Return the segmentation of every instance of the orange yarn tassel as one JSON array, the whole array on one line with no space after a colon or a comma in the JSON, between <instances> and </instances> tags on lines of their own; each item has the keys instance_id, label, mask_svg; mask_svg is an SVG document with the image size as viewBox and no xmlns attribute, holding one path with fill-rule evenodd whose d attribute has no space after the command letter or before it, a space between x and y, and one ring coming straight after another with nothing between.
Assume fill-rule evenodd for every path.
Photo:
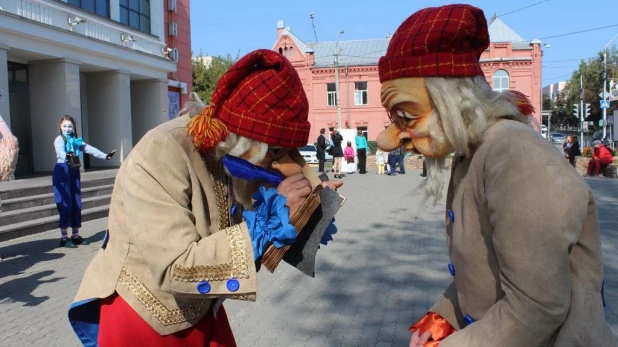
<instances>
[{"instance_id":1,"label":"orange yarn tassel","mask_svg":"<svg viewBox=\"0 0 618 347\"><path fill-rule=\"evenodd\" d=\"M526 95L522 93L517 91L512 90L510 91L515 97L515 101L514 99L515 104L520 112L525 115L528 116L532 115L534 113L535 109Z\"/></svg>"},{"instance_id":2,"label":"orange yarn tassel","mask_svg":"<svg viewBox=\"0 0 618 347\"><path fill-rule=\"evenodd\" d=\"M221 141L223 140L228 133L227 128L223 122L216 118L214 112L215 108L213 104L204 108L200 114L192 118L187 124L188 134L193 137L193 143L198 150L203 153L212 149Z\"/></svg>"}]
</instances>

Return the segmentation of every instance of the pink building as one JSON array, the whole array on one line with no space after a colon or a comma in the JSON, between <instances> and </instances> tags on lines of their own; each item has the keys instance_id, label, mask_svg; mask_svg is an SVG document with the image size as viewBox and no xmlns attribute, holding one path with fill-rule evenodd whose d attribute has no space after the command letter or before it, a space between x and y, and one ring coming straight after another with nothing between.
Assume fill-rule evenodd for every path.
<instances>
[{"instance_id":1,"label":"pink building","mask_svg":"<svg viewBox=\"0 0 618 347\"><path fill-rule=\"evenodd\" d=\"M338 127L338 112L336 100L336 84L335 63L339 68L339 86L342 127L357 128L365 132L369 140L375 140L378 133L391 123L380 101L380 84L378 74L378 61L385 53L391 38L332 42L305 43L291 32L290 27L286 27L283 21L277 23L277 39L272 49L287 56L299 73L310 104L309 120L312 125L310 137L312 143L319 134L320 128L333 129ZM489 27L491 46L481 57L481 66L490 85L496 90L515 89L529 96L537 109L535 116L539 121L541 96L541 56L540 41L525 41L498 18L493 18Z\"/></svg>"},{"instance_id":2,"label":"pink building","mask_svg":"<svg viewBox=\"0 0 618 347\"><path fill-rule=\"evenodd\" d=\"M168 89L169 111L169 118L175 118L182 107L188 101L190 101L190 94L192 91L192 58L190 24L190 0L163 1L165 15L164 19L165 41L170 51L167 56L176 61L177 68L175 72L168 72ZM171 4L174 8L169 8Z\"/></svg>"},{"instance_id":3,"label":"pink building","mask_svg":"<svg viewBox=\"0 0 618 347\"><path fill-rule=\"evenodd\" d=\"M541 41L535 39L531 41L525 40L498 18L494 16L490 21L489 29L490 39L490 47L482 55L480 60L481 66L487 80L495 91L499 91L511 89L521 92L529 97L536 110L534 117L541 123L542 100L541 95L541 76L542 56Z\"/></svg>"}]
</instances>

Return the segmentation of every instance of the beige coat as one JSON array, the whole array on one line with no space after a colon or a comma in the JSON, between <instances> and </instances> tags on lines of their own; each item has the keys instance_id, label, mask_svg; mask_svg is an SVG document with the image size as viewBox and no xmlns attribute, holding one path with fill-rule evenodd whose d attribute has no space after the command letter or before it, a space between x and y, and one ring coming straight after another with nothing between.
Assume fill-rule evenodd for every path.
<instances>
[{"instance_id":1,"label":"beige coat","mask_svg":"<svg viewBox=\"0 0 618 347\"><path fill-rule=\"evenodd\" d=\"M430 310L446 318L458 331L444 340L439 347L526 346L616 346L616 342L605 320L601 294L603 272L597 208L593 196L586 183L554 147L526 125L510 120L503 120L486 131L483 142L471 157L455 161L447 198L447 237L449 253L454 270L454 281ZM475 321L466 326L465 315ZM448 210L453 210L454 223L449 216Z\"/></svg>"},{"instance_id":2,"label":"beige coat","mask_svg":"<svg viewBox=\"0 0 618 347\"><path fill-rule=\"evenodd\" d=\"M254 299L257 289L256 272L251 241L245 222L228 227L230 205L222 167L215 165L208 168L187 135L187 117L181 117L161 125L147 133L135 147L120 168L115 181L109 215L109 237L104 249L100 249L88 267L74 302L95 298L105 298L116 292L155 330L162 335L174 333L191 326L207 313L215 298ZM226 283L233 278L239 281L239 289L232 293ZM208 293L201 294L199 289L204 291L210 285Z\"/></svg>"}]
</instances>

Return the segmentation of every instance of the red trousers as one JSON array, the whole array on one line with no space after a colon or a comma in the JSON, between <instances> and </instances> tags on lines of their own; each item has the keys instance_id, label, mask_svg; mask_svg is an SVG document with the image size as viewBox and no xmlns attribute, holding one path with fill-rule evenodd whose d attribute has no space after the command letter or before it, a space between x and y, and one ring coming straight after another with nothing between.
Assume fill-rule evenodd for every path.
<instances>
[{"instance_id":1,"label":"red trousers","mask_svg":"<svg viewBox=\"0 0 618 347\"><path fill-rule=\"evenodd\" d=\"M154 331L119 295L115 294L101 301L100 322L99 328L98 343L100 347L131 347L138 346L161 347L191 347L195 346L218 347L237 347L223 305L219 308L216 319L210 312L193 326L173 334L163 336Z\"/></svg>"},{"instance_id":2,"label":"red trousers","mask_svg":"<svg viewBox=\"0 0 618 347\"><path fill-rule=\"evenodd\" d=\"M604 158L596 159L592 158L594 159L591 159L588 165L587 175L591 175L593 172L593 168L596 175L600 175L601 165L607 165L611 164L613 160L608 158Z\"/></svg>"}]
</instances>

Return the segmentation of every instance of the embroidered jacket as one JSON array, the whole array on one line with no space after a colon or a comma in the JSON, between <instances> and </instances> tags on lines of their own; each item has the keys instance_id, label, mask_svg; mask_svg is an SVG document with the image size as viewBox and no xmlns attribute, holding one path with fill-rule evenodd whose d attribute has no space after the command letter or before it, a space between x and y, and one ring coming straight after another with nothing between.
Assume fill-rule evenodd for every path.
<instances>
[{"instance_id":1,"label":"embroidered jacket","mask_svg":"<svg viewBox=\"0 0 618 347\"><path fill-rule=\"evenodd\" d=\"M235 224L230 221L230 203L224 179L224 171L221 165L206 165L199 152L194 147L186 131L187 117L180 117L163 124L147 133L131 152L119 170L115 181L109 215L109 228L102 246L87 269L69 315L73 327L84 343L97 337L98 327L83 323L92 315L98 316L98 298L105 298L116 292L158 333L166 335L188 328L200 320L209 310L214 299L223 298L254 300L257 289L256 274L251 240L245 223Z\"/></svg>"}]
</instances>

